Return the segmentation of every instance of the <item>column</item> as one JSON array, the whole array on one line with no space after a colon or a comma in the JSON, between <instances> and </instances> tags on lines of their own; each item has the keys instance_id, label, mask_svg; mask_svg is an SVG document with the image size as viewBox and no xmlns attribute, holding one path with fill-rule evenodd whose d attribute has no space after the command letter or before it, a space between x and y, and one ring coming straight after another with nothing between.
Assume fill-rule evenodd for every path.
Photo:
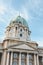
<instances>
[{"instance_id":1,"label":"column","mask_svg":"<svg viewBox=\"0 0 43 65\"><path fill-rule=\"evenodd\" d=\"M2 53L1 64L2 65L3 59L3 53Z\"/></svg>"},{"instance_id":2,"label":"column","mask_svg":"<svg viewBox=\"0 0 43 65\"><path fill-rule=\"evenodd\" d=\"M39 61L38 54L37 55L37 65L39 65Z\"/></svg>"},{"instance_id":3,"label":"column","mask_svg":"<svg viewBox=\"0 0 43 65\"><path fill-rule=\"evenodd\" d=\"M36 65L37 61L36 63L36 54L34 54L34 65Z\"/></svg>"},{"instance_id":4,"label":"column","mask_svg":"<svg viewBox=\"0 0 43 65\"><path fill-rule=\"evenodd\" d=\"M7 55L7 60L6 65L9 65L9 51Z\"/></svg>"},{"instance_id":5,"label":"column","mask_svg":"<svg viewBox=\"0 0 43 65\"><path fill-rule=\"evenodd\" d=\"M21 52L19 55L19 65L21 65Z\"/></svg>"},{"instance_id":6,"label":"column","mask_svg":"<svg viewBox=\"0 0 43 65\"><path fill-rule=\"evenodd\" d=\"M6 61L6 51L4 51L2 55L1 65L5 65Z\"/></svg>"},{"instance_id":7,"label":"column","mask_svg":"<svg viewBox=\"0 0 43 65\"><path fill-rule=\"evenodd\" d=\"M27 52L27 65L29 65L29 54Z\"/></svg>"},{"instance_id":8,"label":"column","mask_svg":"<svg viewBox=\"0 0 43 65\"><path fill-rule=\"evenodd\" d=\"M13 61L13 52L11 52L11 54L10 65L12 65Z\"/></svg>"}]
</instances>

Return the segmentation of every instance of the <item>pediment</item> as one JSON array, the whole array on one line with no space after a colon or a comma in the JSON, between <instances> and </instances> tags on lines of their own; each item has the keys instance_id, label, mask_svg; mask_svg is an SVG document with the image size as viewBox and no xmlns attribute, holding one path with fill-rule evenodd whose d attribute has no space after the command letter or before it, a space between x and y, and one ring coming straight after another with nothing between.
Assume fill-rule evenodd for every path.
<instances>
[{"instance_id":1,"label":"pediment","mask_svg":"<svg viewBox=\"0 0 43 65\"><path fill-rule=\"evenodd\" d=\"M14 48L18 49L22 49L31 50L36 50L34 48L26 44L23 44L19 45L10 47L13 48L14 50Z\"/></svg>"}]
</instances>

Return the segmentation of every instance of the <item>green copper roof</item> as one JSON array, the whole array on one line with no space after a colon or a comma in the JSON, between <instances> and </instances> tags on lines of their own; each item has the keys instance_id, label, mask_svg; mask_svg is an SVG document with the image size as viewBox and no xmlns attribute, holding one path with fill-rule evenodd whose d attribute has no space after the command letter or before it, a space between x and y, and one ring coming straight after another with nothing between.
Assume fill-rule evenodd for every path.
<instances>
[{"instance_id":1,"label":"green copper roof","mask_svg":"<svg viewBox=\"0 0 43 65\"><path fill-rule=\"evenodd\" d=\"M19 16L17 16L17 18L13 21L10 22L11 25L15 23L19 23L23 24L23 25L28 27L28 23L27 22L23 17Z\"/></svg>"}]
</instances>

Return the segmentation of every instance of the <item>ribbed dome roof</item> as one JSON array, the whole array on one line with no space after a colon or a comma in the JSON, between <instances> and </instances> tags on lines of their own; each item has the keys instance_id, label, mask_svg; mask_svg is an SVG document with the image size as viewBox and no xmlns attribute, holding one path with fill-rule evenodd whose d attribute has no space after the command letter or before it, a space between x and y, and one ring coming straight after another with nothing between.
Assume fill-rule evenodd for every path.
<instances>
[{"instance_id":1,"label":"ribbed dome roof","mask_svg":"<svg viewBox=\"0 0 43 65\"><path fill-rule=\"evenodd\" d=\"M20 23L27 27L28 27L28 23L27 22L23 17L19 16L16 16L18 17L14 20L10 22L10 25L12 25L16 23Z\"/></svg>"}]
</instances>

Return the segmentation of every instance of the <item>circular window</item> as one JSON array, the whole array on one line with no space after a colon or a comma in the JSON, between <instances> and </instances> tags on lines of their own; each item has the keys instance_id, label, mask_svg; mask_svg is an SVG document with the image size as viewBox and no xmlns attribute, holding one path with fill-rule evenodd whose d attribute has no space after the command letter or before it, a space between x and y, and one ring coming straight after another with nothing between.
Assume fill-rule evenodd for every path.
<instances>
[{"instance_id":1,"label":"circular window","mask_svg":"<svg viewBox=\"0 0 43 65\"><path fill-rule=\"evenodd\" d=\"M20 34L20 37L22 37L22 34Z\"/></svg>"}]
</instances>

